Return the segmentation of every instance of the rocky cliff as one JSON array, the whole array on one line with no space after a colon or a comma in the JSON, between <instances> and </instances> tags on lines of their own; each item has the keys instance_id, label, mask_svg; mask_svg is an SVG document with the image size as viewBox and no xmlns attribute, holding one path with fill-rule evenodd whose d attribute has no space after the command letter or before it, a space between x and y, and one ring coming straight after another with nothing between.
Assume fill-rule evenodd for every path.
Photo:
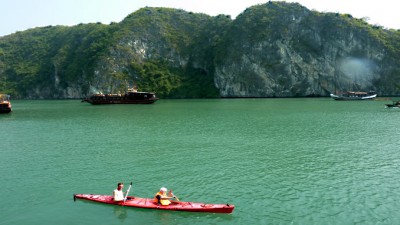
<instances>
[{"instance_id":1,"label":"rocky cliff","mask_svg":"<svg viewBox=\"0 0 400 225\"><path fill-rule=\"evenodd\" d=\"M388 84L382 85L379 81L385 78L389 72L397 70L397 64L386 63L390 61L396 61L381 42L372 35L380 28L373 27L348 15L344 15L329 13L323 14L311 11L297 4L271 3L252 7L243 12L233 23L227 34L227 39L222 56L218 62L215 73L215 82L223 97L282 97L305 96L326 96L335 91L356 90L375 90L381 95L391 95L398 94L399 90L394 86Z\"/></svg>"},{"instance_id":2,"label":"rocky cliff","mask_svg":"<svg viewBox=\"0 0 400 225\"><path fill-rule=\"evenodd\" d=\"M108 92L122 92L129 86L133 84L145 91L156 91L160 97L178 98L231 97L286 97L327 96L332 92L351 90L374 90L380 95L399 95L400 32L371 25L362 20L346 15L334 13L321 13L312 11L296 3L270 2L248 8L234 20L227 16L222 15L214 17L166 8L144 8L127 16L122 22L108 25L98 24L83 24L72 27L53 27L37 28L0 38L0 91L7 92L21 98L79 98L97 91Z\"/></svg>"}]
</instances>

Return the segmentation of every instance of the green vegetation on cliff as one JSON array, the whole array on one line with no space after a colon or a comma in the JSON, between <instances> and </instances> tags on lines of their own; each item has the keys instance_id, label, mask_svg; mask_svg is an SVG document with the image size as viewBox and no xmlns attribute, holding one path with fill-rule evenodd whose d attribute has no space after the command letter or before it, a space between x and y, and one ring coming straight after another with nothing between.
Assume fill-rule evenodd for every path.
<instances>
[{"instance_id":1,"label":"green vegetation on cliff","mask_svg":"<svg viewBox=\"0 0 400 225\"><path fill-rule=\"evenodd\" d=\"M113 30L111 24L110 26L99 24L83 24L72 27L58 26L52 26L32 29L22 32L0 38L0 50L2 53L0 60L0 77L2 80L0 89L15 96L26 97L37 97L44 96L50 98L59 96L58 88L65 88L69 85L76 83L85 87L87 82L85 79L90 79L90 78L98 58L107 54L106 50L112 41L111 36ZM31 96L34 91L42 94Z\"/></svg>"},{"instance_id":2,"label":"green vegetation on cliff","mask_svg":"<svg viewBox=\"0 0 400 225\"><path fill-rule=\"evenodd\" d=\"M166 8L143 8L129 15L121 22L108 25L97 23L72 26L52 26L32 29L5 36L0 38L0 92L10 93L13 97L28 98L78 98L91 94L92 89L107 92L122 92L130 85L135 84L141 91L155 91L159 97L176 98L210 98L224 96L249 96L291 96L324 95L329 90L350 82L349 77L343 77L338 82L336 78L342 76L339 68L333 68L339 59L349 57L360 57L375 62L374 73L379 69L379 73L368 84L372 88L383 90L381 94L399 94L398 87L400 83L400 30L387 30L346 14L322 13L310 10L296 3L269 2L248 8L234 20L224 15L213 17L207 15Z\"/></svg>"}]
</instances>

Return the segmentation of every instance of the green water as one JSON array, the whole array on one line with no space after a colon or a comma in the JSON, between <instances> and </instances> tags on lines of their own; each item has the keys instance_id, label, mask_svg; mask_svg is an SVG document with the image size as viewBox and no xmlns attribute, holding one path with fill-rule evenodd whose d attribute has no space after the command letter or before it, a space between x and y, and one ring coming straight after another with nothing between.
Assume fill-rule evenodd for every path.
<instances>
[{"instance_id":1,"label":"green water","mask_svg":"<svg viewBox=\"0 0 400 225\"><path fill-rule=\"evenodd\" d=\"M2 142L0 149L0 224L14 225L83 224L257 224L398 224L400 220L400 151L399 144L400 110L384 109L385 101L339 102L326 98L307 99L231 99L209 100L161 100L152 105L116 105L94 106L76 100L52 101L13 101L13 113L0 116L0 135ZM216 214L158 211L106 205L73 200L73 193L111 194L119 181L127 183L133 181L132 194L141 197L152 197L162 185L173 189L176 195L186 201L236 204L234 214Z\"/></svg>"}]
</instances>

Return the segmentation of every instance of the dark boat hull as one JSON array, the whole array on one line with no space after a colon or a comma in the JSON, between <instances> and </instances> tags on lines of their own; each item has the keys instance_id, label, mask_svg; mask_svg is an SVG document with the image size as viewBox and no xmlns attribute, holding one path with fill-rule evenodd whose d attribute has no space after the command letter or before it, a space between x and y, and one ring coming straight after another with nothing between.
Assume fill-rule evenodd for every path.
<instances>
[{"instance_id":1,"label":"dark boat hull","mask_svg":"<svg viewBox=\"0 0 400 225\"><path fill-rule=\"evenodd\" d=\"M385 108L393 109L397 109L400 108L400 105L392 105L389 104L385 105Z\"/></svg>"},{"instance_id":2,"label":"dark boat hull","mask_svg":"<svg viewBox=\"0 0 400 225\"><path fill-rule=\"evenodd\" d=\"M3 114L12 112L12 110L11 109L3 110L4 109L0 110L0 114Z\"/></svg>"},{"instance_id":3,"label":"dark boat hull","mask_svg":"<svg viewBox=\"0 0 400 225\"><path fill-rule=\"evenodd\" d=\"M393 101L393 104L385 104L385 108L393 109L397 109L400 108L400 101Z\"/></svg>"},{"instance_id":4,"label":"dark boat hull","mask_svg":"<svg viewBox=\"0 0 400 225\"><path fill-rule=\"evenodd\" d=\"M8 113L12 112L12 110L11 105L7 103L8 104L0 104L0 113Z\"/></svg>"},{"instance_id":5,"label":"dark boat hull","mask_svg":"<svg viewBox=\"0 0 400 225\"><path fill-rule=\"evenodd\" d=\"M115 100L111 99L97 100L85 99L84 101L88 102L94 105L111 104L152 104L157 101L157 99L151 100L153 99L139 100Z\"/></svg>"}]
</instances>

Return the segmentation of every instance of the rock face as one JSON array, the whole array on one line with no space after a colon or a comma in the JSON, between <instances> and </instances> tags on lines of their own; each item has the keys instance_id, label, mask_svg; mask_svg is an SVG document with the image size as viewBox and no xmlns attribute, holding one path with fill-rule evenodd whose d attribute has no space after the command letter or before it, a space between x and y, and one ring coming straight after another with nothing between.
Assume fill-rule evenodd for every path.
<instances>
[{"instance_id":1,"label":"rock face","mask_svg":"<svg viewBox=\"0 0 400 225\"><path fill-rule=\"evenodd\" d=\"M218 92L214 84L213 75L209 70L213 68L212 61L212 56L206 54L210 47L212 40L209 36L211 29L216 35L222 31L219 22L223 24L231 22L230 18L225 16L213 17L203 14L195 14L180 10L164 8L150 8L146 7L128 16L117 26L114 34L115 40L109 47L105 56L98 59L95 65L91 81L89 86L87 95L98 91L115 93L124 91L128 86L137 85L141 91L154 91L161 97L185 98L202 97L218 97Z\"/></svg>"},{"instance_id":2,"label":"rock face","mask_svg":"<svg viewBox=\"0 0 400 225\"><path fill-rule=\"evenodd\" d=\"M320 15L296 4L286 5L283 9L281 3L269 3L263 5L249 8L235 20L229 34L233 38L228 42L224 56L225 60L216 66L215 81L222 97L282 97L305 96L327 96L330 92L349 90L378 90L375 81L380 79L384 72L381 68L385 61L386 52L383 46L362 30L346 24L346 20L335 14L328 14ZM252 24L255 20L258 24Z\"/></svg>"},{"instance_id":3,"label":"rock face","mask_svg":"<svg viewBox=\"0 0 400 225\"><path fill-rule=\"evenodd\" d=\"M156 91L160 97L181 98L224 97L290 97L329 96L329 93L351 90L358 91L376 91L378 95L400 95L400 31L388 30L367 24L364 20L353 18L349 15L315 12L295 3L270 2L248 8L234 20L224 15L213 17L202 14L189 13L182 10L161 8L144 8L127 16L121 23L108 25L96 24L79 25L74 27L50 27L34 29L0 38L0 91L10 92L22 98L80 98L97 91L118 93L126 89L128 85L136 84L143 91Z\"/></svg>"}]
</instances>

